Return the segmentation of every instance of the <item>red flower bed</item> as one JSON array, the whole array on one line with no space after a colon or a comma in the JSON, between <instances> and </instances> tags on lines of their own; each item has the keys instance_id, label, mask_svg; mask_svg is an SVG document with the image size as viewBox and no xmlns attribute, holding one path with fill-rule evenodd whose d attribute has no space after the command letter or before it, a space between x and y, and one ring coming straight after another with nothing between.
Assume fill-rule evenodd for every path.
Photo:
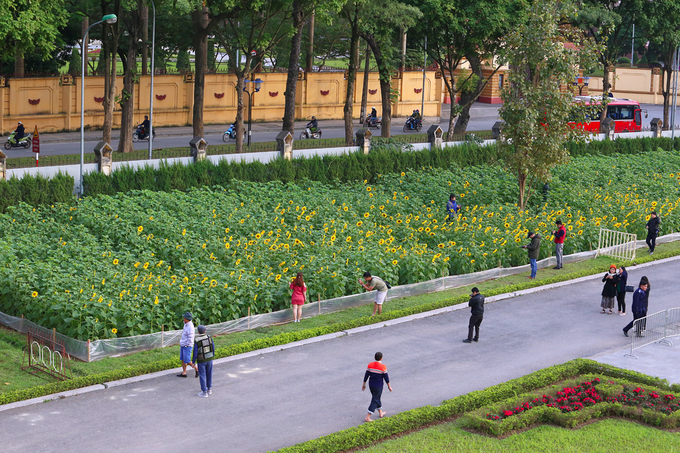
<instances>
[{"instance_id":1,"label":"red flower bed","mask_svg":"<svg viewBox=\"0 0 680 453\"><path fill-rule=\"evenodd\" d=\"M499 414L487 414L486 418L490 420L500 420L526 411L535 407L545 406L558 408L563 413L578 411L601 402L617 402L628 405L642 407L648 409L656 410L668 415L680 409L680 403L673 394L661 396L655 392L647 392L639 387L633 389L625 386L622 393L617 396L604 399L597 393L596 386L601 382L598 377L592 381L587 381L573 387L566 387L557 392L556 396L544 395L514 408L504 410Z\"/></svg>"}]
</instances>

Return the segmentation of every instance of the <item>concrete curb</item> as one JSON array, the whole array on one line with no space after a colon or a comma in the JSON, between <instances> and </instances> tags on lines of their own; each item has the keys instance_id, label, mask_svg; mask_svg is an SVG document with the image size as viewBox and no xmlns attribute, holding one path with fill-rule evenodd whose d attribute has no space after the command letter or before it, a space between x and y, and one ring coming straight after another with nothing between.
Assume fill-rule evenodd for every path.
<instances>
[{"instance_id":1,"label":"concrete curb","mask_svg":"<svg viewBox=\"0 0 680 453\"><path fill-rule=\"evenodd\" d=\"M95 391L107 389L103 384L96 384L91 386L76 389L44 396L22 401L15 402L0 406L0 412L32 405L51 401L68 397L80 395Z\"/></svg>"},{"instance_id":2,"label":"concrete curb","mask_svg":"<svg viewBox=\"0 0 680 453\"><path fill-rule=\"evenodd\" d=\"M216 365L280 351L342 337L396 325L468 308L464 303L368 325L285 344L248 352L215 360ZM145 381L156 378L181 372L181 367L166 370L72 390L8 404L0 406L0 412L91 392ZM485 303L493 303L513 298L600 278L601 273L513 292L506 293L486 298ZM629 270L635 270L679 260L680 256L672 257L628 267Z\"/></svg>"}]
</instances>

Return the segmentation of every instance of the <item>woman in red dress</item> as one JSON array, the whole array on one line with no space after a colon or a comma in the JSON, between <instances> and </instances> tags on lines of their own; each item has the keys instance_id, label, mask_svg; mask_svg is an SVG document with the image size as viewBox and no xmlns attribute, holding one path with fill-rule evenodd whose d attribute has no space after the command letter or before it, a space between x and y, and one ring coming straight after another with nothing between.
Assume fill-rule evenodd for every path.
<instances>
[{"instance_id":1,"label":"woman in red dress","mask_svg":"<svg viewBox=\"0 0 680 453\"><path fill-rule=\"evenodd\" d=\"M298 272L296 277L294 281L290 283L290 287L293 291L291 304L293 309L294 318L294 322L299 322L301 317L302 311L302 307L306 299L306 294L307 288L304 282L303 276L302 272Z\"/></svg>"}]
</instances>

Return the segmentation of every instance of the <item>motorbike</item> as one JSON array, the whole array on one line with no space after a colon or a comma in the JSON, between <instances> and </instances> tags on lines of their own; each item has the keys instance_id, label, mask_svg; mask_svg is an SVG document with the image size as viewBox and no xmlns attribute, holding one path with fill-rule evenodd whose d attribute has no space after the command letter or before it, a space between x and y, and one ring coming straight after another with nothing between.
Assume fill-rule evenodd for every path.
<instances>
[{"instance_id":1,"label":"motorbike","mask_svg":"<svg viewBox=\"0 0 680 453\"><path fill-rule=\"evenodd\" d=\"M403 127L403 131L406 132L414 130L419 131L422 129L422 120L420 119L416 120L415 118L411 117L409 117L406 121L405 125Z\"/></svg>"},{"instance_id":2,"label":"motorbike","mask_svg":"<svg viewBox=\"0 0 680 453\"><path fill-rule=\"evenodd\" d=\"M149 139L148 134L143 134L143 130L142 126L138 126L136 130L132 135L132 138L133 142L137 142L141 140L147 140ZM156 134L154 128L153 132L153 136L155 139Z\"/></svg>"},{"instance_id":3,"label":"motorbike","mask_svg":"<svg viewBox=\"0 0 680 453\"><path fill-rule=\"evenodd\" d=\"M18 144L15 139L16 132L12 132L3 146L6 150L10 150L12 148L23 148L27 149L31 147L32 143L31 134L26 135L20 139Z\"/></svg>"},{"instance_id":4,"label":"motorbike","mask_svg":"<svg viewBox=\"0 0 680 453\"><path fill-rule=\"evenodd\" d=\"M236 139L236 128L233 124L227 129L229 130L225 131L222 138L225 143ZM243 141L245 142L247 138L246 132L244 131L243 137Z\"/></svg>"},{"instance_id":5,"label":"motorbike","mask_svg":"<svg viewBox=\"0 0 680 453\"><path fill-rule=\"evenodd\" d=\"M363 126L368 128L373 127L377 128L375 129L380 129L381 127L381 123L382 117L377 117L367 116L365 120Z\"/></svg>"},{"instance_id":6,"label":"motorbike","mask_svg":"<svg viewBox=\"0 0 680 453\"><path fill-rule=\"evenodd\" d=\"M313 132L307 127L300 135L300 140L307 139L317 139L321 138L322 134L322 130L319 128L314 132Z\"/></svg>"}]
</instances>

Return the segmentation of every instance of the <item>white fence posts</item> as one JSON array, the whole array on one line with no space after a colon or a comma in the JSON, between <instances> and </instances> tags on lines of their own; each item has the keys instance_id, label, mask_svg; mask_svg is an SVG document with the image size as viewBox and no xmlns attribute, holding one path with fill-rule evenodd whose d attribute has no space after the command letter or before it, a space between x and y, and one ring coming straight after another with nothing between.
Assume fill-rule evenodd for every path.
<instances>
[{"instance_id":1,"label":"white fence posts","mask_svg":"<svg viewBox=\"0 0 680 453\"><path fill-rule=\"evenodd\" d=\"M600 229L598 244L597 256L604 255L628 261L634 261L636 254L637 235L628 233L605 229Z\"/></svg>"}]
</instances>

